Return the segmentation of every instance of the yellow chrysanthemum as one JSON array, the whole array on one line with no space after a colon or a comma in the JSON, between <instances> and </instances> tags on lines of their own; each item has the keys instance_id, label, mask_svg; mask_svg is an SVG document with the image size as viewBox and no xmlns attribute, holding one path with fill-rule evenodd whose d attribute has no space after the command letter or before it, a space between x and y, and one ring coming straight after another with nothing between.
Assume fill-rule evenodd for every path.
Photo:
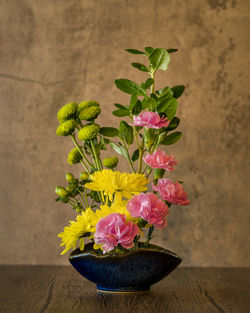
<instances>
[{"instance_id":1,"label":"yellow chrysanthemum","mask_svg":"<svg viewBox=\"0 0 250 313\"><path fill-rule=\"evenodd\" d=\"M76 217L76 221L70 221L70 225L65 227L63 232L62 232L57 236L61 238L62 242L60 246L64 246L65 244L65 249L63 250L61 254L64 254L72 248L75 249L76 247L77 242L79 239L80 248L81 252L84 248L84 239L82 236L86 233L90 232L91 231L93 222L92 221L92 217L94 213L89 207L86 211Z\"/></svg>"},{"instance_id":2,"label":"yellow chrysanthemum","mask_svg":"<svg viewBox=\"0 0 250 313\"><path fill-rule=\"evenodd\" d=\"M105 217L113 213L118 213L126 215L127 220L132 221L130 220L135 220L137 219L133 218L127 209L127 201L117 201L110 206L106 205L108 204L100 205L100 209L97 209L92 217L92 224L93 228L92 231L95 232L95 228L96 224L100 221L100 219Z\"/></svg>"},{"instance_id":3,"label":"yellow chrysanthemum","mask_svg":"<svg viewBox=\"0 0 250 313\"><path fill-rule=\"evenodd\" d=\"M132 174L126 173L122 173L118 171L114 171L105 169L104 170L97 172L90 176L92 182L85 184L85 187L97 191L104 191L104 194L108 196L111 201L113 200L113 194L118 193L125 198L130 199L134 195L136 195L142 192L147 190L146 186L149 181L143 174L133 173Z\"/></svg>"}]
</instances>

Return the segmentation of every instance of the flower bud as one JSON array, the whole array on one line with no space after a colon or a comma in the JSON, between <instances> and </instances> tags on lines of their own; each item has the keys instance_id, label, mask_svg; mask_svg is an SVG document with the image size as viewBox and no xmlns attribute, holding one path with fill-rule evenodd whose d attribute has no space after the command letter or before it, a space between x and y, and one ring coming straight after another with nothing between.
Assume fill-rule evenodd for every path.
<instances>
[{"instance_id":1,"label":"flower bud","mask_svg":"<svg viewBox=\"0 0 250 313\"><path fill-rule=\"evenodd\" d=\"M86 108L82 110L79 114L79 119L82 120L90 121L96 119L101 112L101 110L99 106L92 106L87 108Z\"/></svg>"},{"instance_id":2,"label":"flower bud","mask_svg":"<svg viewBox=\"0 0 250 313\"><path fill-rule=\"evenodd\" d=\"M68 159L67 160L69 164L75 164L80 162L82 158L82 157L77 148L75 148L71 150L68 155Z\"/></svg>"},{"instance_id":3,"label":"flower bud","mask_svg":"<svg viewBox=\"0 0 250 313\"><path fill-rule=\"evenodd\" d=\"M77 108L77 112L78 114L84 109L95 106L95 107L99 107L100 106L98 102L94 101L84 101L80 103Z\"/></svg>"},{"instance_id":4,"label":"flower bud","mask_svg":"<svg viewBox=\"0 0 250 313\"><path fill-rule=\"evenodd\" d=\"M119 161L117 157L108 157L110 158L105 158L103 161L103 165L108 168L111 169L115 168L117 166L118 162Z\"/></svg>"},{"instance_id":5,"label":"flower bud","mask_svg":"<svg viewBox=\"0 0 250 313\"><path fill-rule=\"evenodd\" d=\"M56 194L60 196L61 197L65 197L67 194L67 190L63 187L57 186L55 189Z\"/></svg>"},{"instance_id":6,"label":"flower bud","mask_svg":"<svg viewBox=\"0 0 250 313\"><path fill-rule=\"evenodd\" d=\"M100 129L99 125L95 124L90 124L85 126L78 132L78 136L79 140L83 140L84 141L89 140L95 138L98 134Z\"/></svg>"},{"instance_id":7,"label":"flower bud","mask_svg":"<svg viewBox=\"0 0 250 313\"><path fill-rule=\"evenodd\" d=\"M57 113L57 117L60 122L60 123L64 123L66 121L70 119L75 118L75 116L77 109L78 104L74 102L70 102L62 107Z\"/></svg>"},{"instance_id":8,"label":"flower bud","mask_svg":"<svg viewBox=\"0 0 250 313\"><path fill-rule=\"evenodd\" d=\"M82 181L87 180L88 180L89 176L90 175L86 172L84 171L80 173L80 180L84 180Z\"/></svg>"},{"instance_id":9,"label":"flower bud","mask_svg":"<svg viewBox=\"0 0 250 313\"><path fill-rule=\"evenodd\" d=\"M56 131L56 134L59 136L66 136L70 135L74 132L76 125L76 121L72 119L70 120L68 120L63 123L59 125Z\"/></svg>"},{"instance_id":10,"label":"flower bud","mask_svg":"<svg viewBox=\"0 0 250 313\"><path fill-rule=\"evenodd\" d=\"M165 172L165 169L159 168L155 169L154 170L154 180L159 179L163 177Z\"/></svg>"},{"instance_id":11,"label":"flower bud","mask_svg":"<svg viewBox=\"0 0 250 313\"><path fill-rule=\"evenodd\" d=\"M71 182L74 178L73 174L71 173L66 173L66 181Z\"/></svg>"}]
</instances>

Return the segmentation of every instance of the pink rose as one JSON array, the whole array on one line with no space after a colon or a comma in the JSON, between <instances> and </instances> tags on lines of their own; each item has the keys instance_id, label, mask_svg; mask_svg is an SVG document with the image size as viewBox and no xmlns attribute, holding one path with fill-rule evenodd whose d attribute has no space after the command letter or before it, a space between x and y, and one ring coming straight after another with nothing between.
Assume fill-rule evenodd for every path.
<instances>
[{"instance_id":1,"label":"pink rose","mask_svg":"<svg viewBox=\"0 0 250 313\"><path fill-rule=\"evenodd\" d=\"M130 221L128 222L126 221L126 217L124 214L116 213L112 213L105 217L100 219L96 226L96 231L94 235L94 239L96 244L103 244L102 248L104 253L113 250L116 245L120 244L125 248L129 249L135 245L133 241L135 236L139 233L139 229L137 225Z\"/></svg>"},{"instance_id":2,"label":"pink rose","mask_svg":"<svg viewBox=\"0 0 250 313\"><path fill-rule=\"evenodd\" d=\"M158 184L157 185L153 185L153 190L158 191L162 199L167 201L167 202L179 205L187 205L191 202L187 199L187 194L184 190L182 184L178 183L179 182L174 183L171 179L163 178L162 178L158 180Z\"/></svg>"},{"instance_id":3,"label":"pink rose","mask_svg":"<svg viewBox=\"0 0 250 313\"><path fill-rule=\"evenodd\" d=\"M127 204L127 209L133 217L140 217L147 221L150 224L154 226L159 229L165 228L166 224L166 217L168 213L169 209L167 205L156 196L155 194L151 193L142 193L138 195L129 200Z\"/></svg>"},{"instance_id":4,"label":"pink rose","mask_svg":"<svg viewBox=\"0 0 250 313\"><path fill-rule=\"evenodd\" d=\"M170 121L167 121L167 118L161 118L157 112L147 112L149 111L141 113L137 116L133 116L133 123L129 125L138 126L144 126L148 128L153 128L158 129L162 127L166 127L169 125Z\"/></svg>"},{"instance_id":5,"label":"pink rose","mask_svg":"<svg viewBox=\"0 0 250 313\"><path fill-rule=\"evenodd\" d=\"M152 153L154 154L151 154L147 153L144 157L143 159L145 163L149 165L152 168L158 168L170 171L174 170L174 168L173 166L177 165L177 162L172 155L168 156L165 152L159 149L156 151Z\"/></svg>"}]
</instances>

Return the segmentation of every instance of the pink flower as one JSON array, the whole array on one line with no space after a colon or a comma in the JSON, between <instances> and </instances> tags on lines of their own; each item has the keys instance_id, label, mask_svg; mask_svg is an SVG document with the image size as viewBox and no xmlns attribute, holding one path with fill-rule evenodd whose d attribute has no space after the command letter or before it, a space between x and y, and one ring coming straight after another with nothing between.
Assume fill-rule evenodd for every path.
<instances>
[{"instance_id":1,"label":"pink flower","mask_svg":"<svg viewBox=\"0 0 250 313\"><path fill-rule=\"evenodd\" d=\"M147 153L143 159L145 163L149 165L152 168L158 168L170 171L174 170L174 168L173 166L177 165L177 162L172 155L168 156L165 152L159 149L152 154Z\"/></svg>"},{"instance_id":2,"label":"pink flower","mask_svg":"<svg viewBox=\"0 0 250 313\"><path fill-rule=\"evenodd\" d=\"M163 229L166 225L166 217L168 213L169 209L167 205L154 194L152 193L142 193L138 195L129 200L127 204L127 209L133 217L140 217L147 221L148 221L148 223L154 226L159 229Z\"/></svg>"},{"instance_id":3,"label":"pink flower","mask_svg":"<svg viewBox=\"0 0 250 313\"><path fill-rule=\"evenodd\" d=\"M191 202L187 199L187 194L184 190L182 184L178 183L179 182L174 183L171 179L163 178L162 178L158 180L158 182L157 186L153 185L153 190L158 191L162 199L167 201L167 202L179 205L187 205Z\"/></svg>"},{"instance_id":4,"label":"pink flower","mask_svg":"<svg viewBox=\"0 0 250 313\"><path fill-rule=\"evenodd\" d=\"M129 248L133 247L134 243L133 241L135 236L139 233L139 229L137 225L132 223L131 221L127 222L125 214L116 213L112 213L105 217L100 219L96 226L96 230L94 238L96 244L103 244L102 248L104 253L113 250L116 245L120 244L125 248L129 249Z\"/></svg>"},{"instance_id":5,"label":"pink flower","mask_svg":"<svg viewBox=\"0 0 250 313\"><path fill-rule=\"evenodd\" d=\"M137 116L133 116L133 123L130 125L137 126L144 126L148 128L153 128L158 129L162 127L166 127L169 125L170 121L167 121L167 118L161 118L157 112L147 112L149 111L141 113Z\"/></svg>"}]
</instances>

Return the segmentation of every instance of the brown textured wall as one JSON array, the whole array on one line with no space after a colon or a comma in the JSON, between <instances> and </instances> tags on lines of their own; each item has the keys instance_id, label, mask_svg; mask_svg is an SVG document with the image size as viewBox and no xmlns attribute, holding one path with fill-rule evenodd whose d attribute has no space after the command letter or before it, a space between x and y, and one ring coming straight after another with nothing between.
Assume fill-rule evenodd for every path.
<instances>
[{"instance_id":1,"label":"brown textured wall","mask_svg":"<svg viewBox=\"0 0 250 313\"><path fill-rule=\"evenodd\" d=\"M1 27L0 68L1 111L0 115L1 171L0 191L1 211L0 229L1 263L66 264L68 258L59 256L59 241L56 236L74 215L70 208L54 202L54 186L64 183L64 174L68 171L78 172L78 167L71 168L65 160L71 144L67 138L59 138L54 134L57 126L56 113L61 105L73 100L95 99L102 104L103 113L99 121L104 125L117 124L118 120L110 114L115 102L126 104L129 98L116 89L113 80L122 77L140 81L145 76L131 67L129 63L141 59L123 52L125 48L142 48L149 45L156 47L178 48L179 52L174 54L167 73L158 74L158 84L186 84L186 94L181 98L178 115L182 119L181 128L184 132L184 137L177 145L169 147L167 151L174 154L179 162L178 170L170 176L184 180L192 202L189 207L172 208L168 228L157 234L155 241L184 257L183 265L202 266L249 266L249 152L249 64L247 58L249 51L249 0L209 0L205 1L195 0L186 1L178 0L45 0L41 1L27 0L0 0L0 22Z\"/></svg>"}]
</instances>

